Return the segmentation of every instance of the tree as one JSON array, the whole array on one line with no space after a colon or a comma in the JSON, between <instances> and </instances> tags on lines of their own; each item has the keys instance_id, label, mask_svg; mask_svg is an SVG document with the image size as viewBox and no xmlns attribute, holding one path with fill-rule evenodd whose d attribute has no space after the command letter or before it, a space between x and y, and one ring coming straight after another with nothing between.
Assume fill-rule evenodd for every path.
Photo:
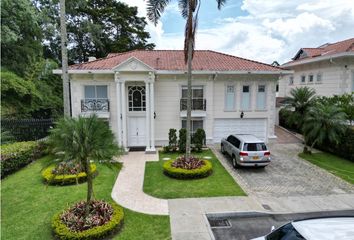
<instances>
[{"instance_id":1,"label":"tree","mask_svg":"<svg viewBox=\"0 0 354 240\"><path fill-rule=\"evenodd\" d=\"M83 0L66 1L66 8L68 39L68 52L69 64L87 61L89 56L94 56L97 58L105 57L109 52L122 52L135 49L153 49L155 45L147 42L147 39L151 36L145 30L146 22L144 18L136 16L138 12L136 7L131 7L121 2L113 0L93 0L89 1ZM45 56L60 60L60 35L57 30L59 25L59 9L58 4L59 0L32 0L41 14L42 27L44 34L44 39L43 43Z\"/></svg>"},{"instance_id":2,"label":"tree","mask_svg":"<svg viewBox=\"0 0 354 240\"><path fill-rule=\"evenodd\" d=\"M15 73L22 78L25 73L37 60L42 54L42 48L41 43L42 37L38 14L38 13L29 0L1 0L1 51L2 55L1 62L2 66Z\"/></svg>"},{"instance_id":3,"label":"tree","mask_svg":"<svg viewBox=\"0 0 354 240\"><path fill-rule=\"evenodd\" d=\"M70 116L71 112L70 108L69 89L69 81L68 68L67 41L66 21L65 0L60 0L60 27L61 43L62 65L62 76L63 92L64 114L66 116Z\"/></svg>"},{"instance_id":4,"label":"tree","mask_svg":"<svg viewBox=\"0 0 354 240\"><path fill-rule=\"evenodd\" d=\"M285 104L287 108L293 108L294 110L293 114L291 114L289 119L288 120L290 124L295 124L299 130L300 129L301 129L305 113L306 113L307 109L313 105L316 99L316 95L315 97L316 92L315 90L306 86L304 87L300 87L291 89L290 93L290 97L286 97L284 101Z\"/></svg>"},{"instance_id":5,"label":"tree","mask_svg":"<svg viewBox=\"0 0 354 240\"><path fill-rule=\"evenodd\" d=\"M75 161L81 164L84 168L87 175L87 190L86 213L88 213L90 203L93 199L93 178L90 167L90 161L97 161L109 163L113 157L118 155L122 152L118 145L116 144L114 135L107 124L103 121L99 119L94 115L87 118L81 117L77 118L70 118L66 117L60 120L50 134L49 139L49 143L53 152L59 154L60 159L63 161Z\"/></svg>"},{"instance_id":6,"label":"tree","mask_svg":"<svg viewBox=\"0 0 354 240\"><path fill-rule=\"evenodd\" d=\"M187 78L188 82L187 101L187 122L186 126L187 130L186 149L185 157L186 161L189 161L191 154L191 103L192 87L191 89L192 81L192 63L195 45L195 38L197 27L199 9L200 9L201 0L178 0L178 3L182 17L186 19L184 49L185 63L187 66ZM147 14L150 21L151 21L156 25L167 5L171 1L167 0L148 0ZM226 0L216 0L219 11L224 4L225 4Z\"/></svg>"},{"instance_id":7,"label":"tree","mask_svg":"<svg viewBox=\"0 0 354 240\"><path fill-rule=\"evenodd\" d=\"M334 105L317 103L313 106L309 108L305 116L305 119L303 125L303 131L305 139L305 145L304 152L308 152L307 151L306 143L311 143L310 148L310 152L315 144L321 144L328 139L329 143L338 144L341 138L345 132L347 128L346 124L345 126L346 115L341 109Z\"/></svg>"}]
</instances>

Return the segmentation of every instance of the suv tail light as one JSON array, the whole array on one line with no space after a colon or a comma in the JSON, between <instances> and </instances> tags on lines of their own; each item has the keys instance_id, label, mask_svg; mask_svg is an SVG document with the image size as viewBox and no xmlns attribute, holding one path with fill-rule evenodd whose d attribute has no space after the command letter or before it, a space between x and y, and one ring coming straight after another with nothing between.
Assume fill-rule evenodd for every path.
<instances>
[{"instance_id":1,"label":"suv tail light","mask_svg":"<svg viewBox=\"0 0 354 240\"><path fill-rule=\"evenodd\" d=\"M264 152L264 156L270 156L270 151L266 151L268 152Z\"/></svg>"},{"instance_id":2,"label":"suv tail light","mask_svg":"<svg viewBox=\"0 0 354 240\"><path fill-rule=\"evenodd\" d=\"M248 153L244 152L240 152L239 155L242 156L248 156Z\"/></svg>"}]
</instances>

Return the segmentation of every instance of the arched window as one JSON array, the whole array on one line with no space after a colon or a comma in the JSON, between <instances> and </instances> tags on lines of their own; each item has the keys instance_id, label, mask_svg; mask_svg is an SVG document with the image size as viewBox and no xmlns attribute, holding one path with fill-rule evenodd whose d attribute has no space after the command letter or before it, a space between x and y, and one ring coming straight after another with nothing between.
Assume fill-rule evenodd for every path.
<instances>
[{"instance_id":1,"label":"arched window","mask_svg":"<svg viewBox=\"0 0 354 240\"><path fill-rule=\"evenodd\" d=\"M129 111L145 111L146 109L145 89L145 87L143 86L128 86L128 97Z\"/></svg>"}]
</instances>

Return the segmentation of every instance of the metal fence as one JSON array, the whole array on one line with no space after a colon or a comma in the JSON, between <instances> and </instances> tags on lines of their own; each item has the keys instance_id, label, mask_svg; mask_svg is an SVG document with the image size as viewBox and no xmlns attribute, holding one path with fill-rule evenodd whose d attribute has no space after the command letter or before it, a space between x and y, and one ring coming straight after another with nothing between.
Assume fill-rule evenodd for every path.
<instances>
[{"instance_id":1,"label":"metal fence","mask_svg":"<svg viewBox=\"0 0 354 240\"><path fill-rule=\"evenodd\" d=\"M21 120L13 119L2 119L1 121L1 125L2 131L7 131L11 133L17 141L26 141L37 140L46 137L49 133L49 129L51 129L54 125L54 120L52 119L19 119Z\"/></svg>"}]
</instances>

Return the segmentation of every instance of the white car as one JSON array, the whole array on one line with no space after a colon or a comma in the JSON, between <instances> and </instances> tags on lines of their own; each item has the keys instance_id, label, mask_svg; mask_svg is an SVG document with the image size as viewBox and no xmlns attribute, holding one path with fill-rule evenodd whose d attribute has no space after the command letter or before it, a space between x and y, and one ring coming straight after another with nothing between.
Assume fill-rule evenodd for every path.
<instances>
[{"instance_id":1,"label":"white car","mask_svg":"<svg viewBox=\"0 0 354 240\"><path fill-rule=\"evenodd\" d=\"M354 217L330 217L326 218L317 218L294 221L286 224L272 231L272 232L265 236L253 239L254 240L304 240L302 239L311 240L354 240Z\"/></svg>"}]
</instances>

